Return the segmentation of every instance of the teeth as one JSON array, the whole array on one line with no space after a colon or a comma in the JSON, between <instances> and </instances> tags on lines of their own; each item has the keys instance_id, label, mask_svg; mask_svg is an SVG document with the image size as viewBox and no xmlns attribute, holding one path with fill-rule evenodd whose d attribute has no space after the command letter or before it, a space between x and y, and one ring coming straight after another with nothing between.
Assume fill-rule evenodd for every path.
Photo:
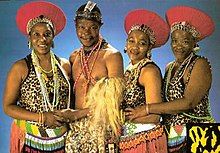
<instances>
[{"instance_id":1,"label":"teeth","mask_svg":"<svg viewBox=\"0 0 220 153\"><path fill-rule=\"evenodd\" d=\"M46 45L38 45L41 47L46 47Z\"/></svg>"}]
</instances>

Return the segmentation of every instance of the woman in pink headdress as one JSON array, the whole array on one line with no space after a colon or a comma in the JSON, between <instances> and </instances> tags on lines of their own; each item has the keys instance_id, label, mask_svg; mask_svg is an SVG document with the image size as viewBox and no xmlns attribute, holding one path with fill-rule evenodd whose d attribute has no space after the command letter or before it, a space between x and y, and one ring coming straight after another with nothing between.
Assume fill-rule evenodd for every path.
<instances>
[{"instance_id":1,"label":"woman in pink headdress","mask_svg":"<svg viewBox=\"0 0 220 153\"><path fill-rule=\"evenodd\" d=\"M124 100L121 105L121 107L125 113L125 124L123 125L122 134L119 145L120 152L129 153L167 153L167 141L164 129L160 122L160 116L152 114L148 116L145 116L148 114L147 105L151 103L157 103L162 101L161 88L162 90L162 78L161 73L159 68L151 59L151 50L154 48L159 47L166 43L169 35L169 30L168 26L164 20L159 16L155 13L144 9L133 10L134 11L129 12L125 19L125 23L124 24L126 32L128 36L125 49L129 57L131 62L127 68L125 72L125 76L126 88L124 95Z\"/></svg>"},{"instance_id":2,"label":"woman in pink headdress","mask_svg":"<svg viewBox=\"0 0 220 153\"><path fill-rule=\"evenodd\" d=\"M29 47L32 51L29 55L22 59L15 62L10 70L8 74L3 101L3 105L5 113L14 119L12 125L10 151L12 153L29 152L40 153L47 152L60 153L64 152L65 135L67 131L67 127L58 122L53 114L54 110L60 110L68 107L70 98L70 91L69 78L71 70L69 62L56 56L51 49L53 46L53 38L62 31L65 25L66 21L64 14L60 8L50 2L34 1L36 2L31 2L24 5L18 10L16 18L17 26L22 33L28 37Z\"/></svg>"},{"instance_id":3,"label":"woman in pink headdress","mask_svg":"<svg viewBox=\"0 0 220 153\"><path fill-rule=\"evenodd\" d=\"M208 99L209 91L211 87L212 79L211 67L207 58L196 55L196 52L199 48L197 43L206 37L212 34L214 30L214 24L210 16L198 9L186 6L177 6L169 9L166 13L166 17L171 29L171 47L176 60L167 65L165 76L164 89L164 95L166 103L152 104L147 105L148 113L151 114L165 114L163 120L167 128L168 136L168 146L169 152L187 152L186 147L186 123L208 123L215 122L211 115L210 104Z\"/></svg>"}]
</instances>

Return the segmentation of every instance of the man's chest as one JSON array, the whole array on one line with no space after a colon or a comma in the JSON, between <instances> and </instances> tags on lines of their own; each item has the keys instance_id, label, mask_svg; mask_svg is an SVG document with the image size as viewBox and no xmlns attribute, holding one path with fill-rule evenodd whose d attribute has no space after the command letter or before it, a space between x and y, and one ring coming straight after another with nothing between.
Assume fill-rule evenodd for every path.
<instances>
[{"instance_id":1,"label":"man's chest","mask_svg":"<svg viewBox=\"0 0 220 153\"><path fill-rule=\"evenodd\" d=\"M88 62L82 62L82 60L78 59L73 63L72 70L72 75L74 80L79 79L88 79L92 77L93 78L96 80L98 80L103 77L108 76L108 73L106 65L104 60L100 58L97 58L95 62L91 61L93 60L88 60Z\"/></svg>"}]
</instances>

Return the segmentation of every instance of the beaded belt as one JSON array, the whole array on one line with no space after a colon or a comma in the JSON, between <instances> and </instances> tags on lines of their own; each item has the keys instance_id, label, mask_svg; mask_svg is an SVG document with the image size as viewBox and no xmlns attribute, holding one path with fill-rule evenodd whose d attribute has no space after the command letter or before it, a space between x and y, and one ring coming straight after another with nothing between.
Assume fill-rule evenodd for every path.
<instances>
[{"instance_id":1,"label":"beaded belt","mask_svg":"<svg viewBox=\"0 0 220 153\"><path fill-rule=\"evenodd\" d=\"M132 148L134 148L142 143L147 142L145 141L149 141L151 142L153 140L158 139L158 138L163 136L164 135L165 135L164 127L162 125L158 124L157 126L152 129L151 129L147 131L143 131L139 133L137 133L131 136L123 137L120 138L119 146L120 150L124 150Z\"/></svg>"},{"instance_id":2,"label":"beaded belt","mask_svg":"<svg viewBox=\"0 0 220 153\"><path fill-rule=\"evenodd\" d=\"M54 129L44 129L43 127L35 125L29 121L24 120L20 120L14 119L14 123L21 129L25 131L27 133L34 136L41 137L50 137L48 138L58 137L63 135L67 132L67 128L66 126L62 126Z\"/></svg>"},{"instance_id":3,"label":"beaded belt","mask_svg":"<svg viewBox=\"0 0 220 153\"><path fill-rule=\"evenodd\" d=\"M134 135L135 133L139 133L143 131L147 131L152 129L156 127L156 125L154 124L139 124L131 122L125 122L125 124L123 126L123 136L121 137L126 136L124 137Z\"/></svg>"}]
</instances>

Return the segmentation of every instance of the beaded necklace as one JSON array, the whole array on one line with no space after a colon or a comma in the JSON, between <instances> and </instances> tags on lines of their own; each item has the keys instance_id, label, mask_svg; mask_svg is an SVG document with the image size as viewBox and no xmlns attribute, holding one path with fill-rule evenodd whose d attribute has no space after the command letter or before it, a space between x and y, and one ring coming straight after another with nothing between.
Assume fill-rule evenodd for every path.
<instances>
[{"instance_id":1,"label":"beaded necklace","mask_svg":"<svg viewBox=\"0 0 220 153\"><path fill-rule=\"evenodd\" d=\"M94 85L96 82L94 78L93 78L91 74L94 67L94 65L97 59L99 51L100 50L103 39L100 37L98 42L92 49L88 56L85 55L84 49L85 48L81 47L79 52L80 54L81 70L81 71L77 77L74 83L73 89L75 90L76 86L76 84L77 84L80 77L82 75L84 76L86 80L85 87L85 91L84 95L86 96L86 94L88 90L90 84ZM89 68L89 61L93 53L95 54L95 57L92 63L91 68ZM95 52L96 51L98 52Z\"/></svg>"},{"instance_id":2,"label":"beaded necklace","mask_svg":"<svg viewBox=\"0 0 220 153\"><path fill-rule=\"evenodd\" d=\"M44 72L46 74L48 74L52 72L54 70L52 69L48 71L44 70L40 65L39 67L43 73Z\"/></svg>"},{"instance_id":3,"label":"beaded necklace","mask_svg":"<svg viewBox=\"0 0 220 153\"><path fill-rule=\"evenodd\" d=\"M178 76L178 80L173 83L175 84L180 81L180 80L183 76L184 75L187 68L190 63L191 60L194 54L193 51L182 63L175 73L173 78L175 78L175 77L185 64L187 65L185 67L182 74ZM165 89L165 96L166 100L168 100L167 93L168 87L172 79L171 78L171 74L176 62L177 61L173 62L171 66L169 67L168 71L166 84Z\"/></svg>"},{"instance_id":4,"label":"beaded necklace","mask_svg":"<svg viewBox=\"0 0 220 153\"><path fill-rule=\"evenodd\" d=\"M126 70L131 71L137 68L140 64L141 63L145 60L150 61L148 62L152 62L152 60L148 58L144 58L142 59L138 62L136 64L132 64L131 60L129 64L126 69Z\"/></svg>"},{"instance_id":5,"label":"beaded necklace","mask_svg":"<svg viewBox=\"0 0 220 153\"><path fill-rule=\"evenodd\" d=\"M137 62L139 63L133 64L130 62L126 69L127 71L131 71L137 68L142 60L141 61Z\"/></svg>"},{"instance_id":6,"label":"beaded necklace","mask_svg":"<svg viewBox=\"0 0 220 153\"><path fill-rule=\"evenodd\" d=\"M33 63L36 74L38 79L40 83L41 92L43 96L43 99L44 111L48 112L49 111L53 111L56 106L57 106L59 102L58 97L59 99L59 90L60 84L58 80L58 71L57 66L60 68L64 76L68 83L69 88L70 90L70 85L67 77L63 71L60 65L56 59L55 56L51 50L50 52L51 62L53 75L53 79L54 83L53 88L54 93L53 95L53 99L52 103L50 103L49 94L47 90L46 83L46 79L44 75L45 75L42 70L42 67L40 66L39 59L35 53L33 49L31 55L31 56ZM70 97L70 93L69 96ZM70 98L68 99L70 100ZM69 103L68 104L69 106Z\"/></svg>"}]
</instances>

